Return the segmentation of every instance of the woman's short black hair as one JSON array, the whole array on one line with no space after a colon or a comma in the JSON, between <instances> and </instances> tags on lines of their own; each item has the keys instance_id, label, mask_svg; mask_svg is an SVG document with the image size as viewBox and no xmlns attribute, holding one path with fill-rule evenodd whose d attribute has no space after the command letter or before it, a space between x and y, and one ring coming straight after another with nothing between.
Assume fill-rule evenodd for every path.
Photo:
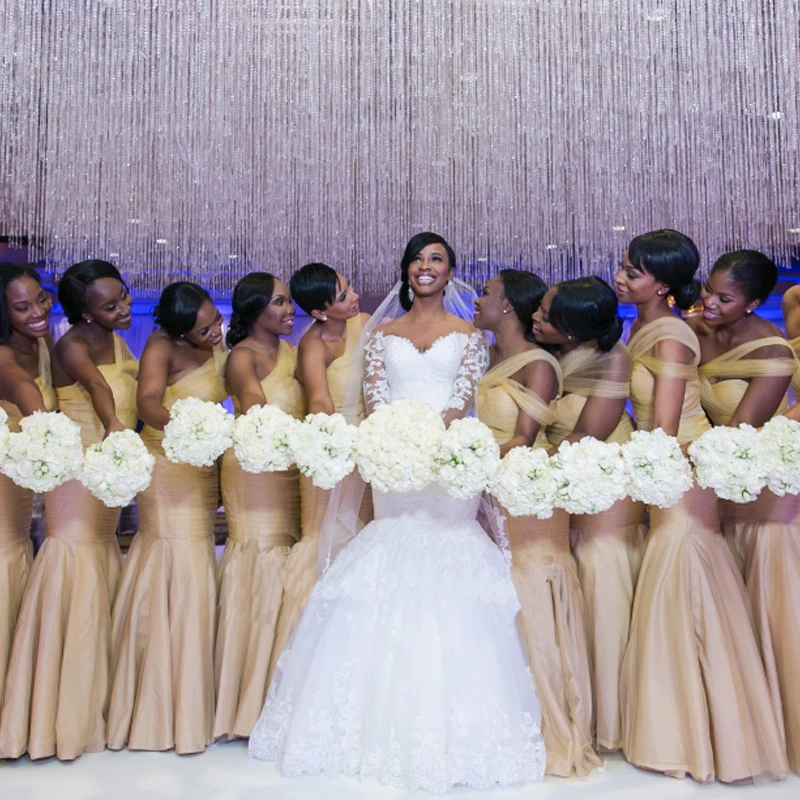
<instances>
[{"instance_id":1,"label":"woman's short black hair","mask_svg":"<svg viewBox=\"0 0 800 800\"><path fill-rule=\"evenodd\" d=\"M209 293L202 287L195 283L184 281L180 281L168 285L162 292L157 305L153 310L154 322L171 336L178 337L191 331L195 326L198 312L204 302L211 301Z\"/></svg>"},{"instance_id":2,"label":"woman's short black hair","mask_svg":"<svg viewBox=\"0 0 800 800\"><path fill-rule=\"evenodd\" d=\"M542 299L547 291L547 286L543 279L534 273L515 269L502 269L498 274L503 284L503 294L512 307L523 329L525 337L530 341L535 341L532 331L532 316L539 307Z\"/></svg>"},{"instance_id":3,"label":"woman's short black hair","mask_svg":"<svg viewBox=\"0 0 800 800\"><path fill-rule=\"evenodd\" d=\"M717 260L712 268L712 273L720 271L726 271L730 280L741 287L749 303L755 300L763 302L767 299L777 283L778 273L776 264L764 254L754 250L744 249L724 254Z\"/></svg>"},{"instance_id":4,"label":"woman's short black hair","mask_svg":"<svg viewBox=\"0 0 800 800\"><path fill-rule=\"evenodd\" d=\"M548 314L550 323L561 333L575 338L580 341L596 341L600 350L606 352L612 349L620 338L623 330L622 321L618 315L618 300L616 294L606 282L595 276L588 276L564 281L558 284Z\"/></svg>"},{"instance_id":5,"label":"woman's short black hair","mask_svg":"<svg viewBox=\"0 0 800 800\"><path fill-rule=\"evenodd\" d=\"M407 244L401 262L401 285L399 293L399 298L402 308L407 311L411 308L413 301L408 278L409 267L423 249L432 244L440 244L447 253L450 271L456 269L456 257L452 248L442 236L432 232L421 232L412 237Z\"/></svg>"},{"instance_id":6,"label":"woman's short black hair","mask_svg":"<svg viewBox=\"0 0 800 800\"><path fill-rule=\"evenodd\" d=\"M74 325L80 321L85 310L85 302L87 290L93 282L101 278L112 278L117 280L127 289L127 285L116 267L107 261L96 259L90 259L72 265L63 275L58 286L58 299L70 325Z\"/></svg>"},{"instance_id":7,"label":"woman's short black hair","mask_svg":"<svg viewBox=\"0 0 800 800\"><path fill-rule=\"evenodd\" d=\"M41 285L41 277L36 270L27 265L20 265L7 262L0 262L0 343L6 343L11 334L11 327L6 298L6 290L9 284L18 279L25 277L31 278Z\"/></svg>"},{"instance_id":8,"label":"woman's short black hair","mask_svg":"<svg viewBox=\"0 0 800 800\"><path fill-rule=\"evenodd\" d=\"M335 270L326 264L314 262L304 265L291 276L289 286L293 301L306 313L310 315L314 311L322 311L335 300L337 289L337 274Z\"/></svg>"},{"instance_id":9,"label":"woman's short black hair","mask_svg":"<svg viewBox=\"0 0 800 800\"><path fill-rule=\"evenodd\" d=\"M628 247L628 257L633 266L647 271L668 287L677 307L685 310L691 308L699 297L700 285L694 276L699 266L700 258L696 245L688 236L671 229L663 229L642 234L633 239Z\"/></svg>"},{"instance_id":10,"label":"woman's short black hair","mask_svg":"<svg viewBox=\"0 0 800 800\"><path fill-rule=\"evenodd\" d=\"M275 285L275 277L271 274L263 272L254 272L246 275L236 283L232 297L232 312L226 339L229 349L233 347L248 336L252 325L271 301Z\"/></svg>"}]
</instances>

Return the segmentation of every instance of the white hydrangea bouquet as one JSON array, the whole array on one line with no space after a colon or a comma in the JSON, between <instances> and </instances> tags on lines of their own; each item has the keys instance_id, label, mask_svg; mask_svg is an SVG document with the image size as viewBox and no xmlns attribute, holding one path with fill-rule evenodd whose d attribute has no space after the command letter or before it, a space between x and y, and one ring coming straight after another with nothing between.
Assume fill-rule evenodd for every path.
<instances>
[{"instance_id":1,"label":"white hydrangea bouquet","mask_svg":"<svg viewBox=\"0 0 800 800\"><path fill-rule=\"evenodd\" d=\"M5 458L8 450L10 433L7 421L8 421L8 416L4 409L0 408L0 465Z\"/></svg>"},{"instance_id":2,"label":"white hydrangea bouquet","mask_svg":"<svg viewBox=\"0 0 800 800\"><path fill-rule=\"evenodd\" d=\"M476 418L455 419L440 439L439 449L434 458L437 480L453 497L465 499L481 493L494 479L500 463L499 447L490 429Z\"/></svg>"},{"instance_id":3,"label":"white hydrangea bouquet","mask_svg":"<svg viewBox=\"0 0 800 800\"><path fill-rule=\"evenodd\" d=\"M164 428L163 450L169 460L175 463L184 463L199 467L212 466L216 461L233 442L234 417L220 404L189 397L176 400L170 411L170 421Z\"/></svg>"},{"instance_id":4,"label":"white hydrangea bouquet","mask_svg":"<svg viewBox=\"0 0 800 800\"><path fill-rule=\"evenodd\" d=\"M388 404L379 406L358 427L357 462L361 476L378 490L387 493L403 493L419 490L437 478L435 461L446 426L438 413L426 404L409 400L397 400Z\"/></svg>"},{"instance_id":5,"label":"white hydrangea bouquet","mask_svg":"<svg viewBox=\"0 0 800 800\"><path fill-rule=\"evenodd\" d=\"M776 416L764 425L759 434L767 463L768 474L767 479L767 488L776 495L781 496L787 494L800 494L800 422L781 416Z\"/></svg>"},{"instance_id":6,"label":"white hydrangea bouquet","mask_svg":"<svg viewBox=\"0 0 800 800\"><path fill-rule=\"evenodd\" d=\"M563 441L550 460L557 486L555 505L571 514L595 514L606 510L626 495L624 464L620 446L614 443L609 443L587 436L576 442Z\"/></svg>"},{"instance_id":7,"label":"white hydrangea bouquet","mask_svg":"<svg viewBox=\"0 0 800 800\"><path fill-rule=\"evenodd\" d=\"M288 470L294 462L290 441L300 423L290 415L274 405L264 405L252 407L236 420L233 435L233 444L236 457L244 470L251 473L258 473Z\"/></svg>"},{"instance_id":8,"label":"white hydrangea bouquet","mask_svg":"<svg viewBox=\"0 0 800 800\"><path fill-rule=\"evenodd\" d=\"M744 503L754 500L767 483L768 464L757 429L744 423L737 428L722 426L712 428L701 435L687 450L694 465L698 484L705 488L713 488L719 498Z\"/></svg>"},{"instance_id":9,"label":"white hydrangea bouquet","mask_svg":"<svg viewBox=\"0 0 800 800\"><path fill-rule=\"evenodd\" d=\"M549 459L545 450L540 448L516 447L509 451L501 461L496 477L489 490L511 516L535 516L542 519L552 517L557 485Z\"/></svg>"},{"instance_id":10,"label":"white hydrangea bouquet","mask_svg":"<svg viewBox=\"0 0 800 800\"><path fill-rule=\"evenodd\" d=\"M36 412L20 421L20 432L9 434L7 454L1 471L18 485L36 492L46 492L77 476L82 466L83 452L79 427L65 415L57 412Z\"/></svg>"},{"instance_id":11,"label":"white hydrangea bouquet","mask_svg":"<svg viewBox=\"0 0 800 800\"><path fill-rule=\"evenodd\" d=\"M82 471L79 477L84 486L107 507L123 507L129 504L135 496L146 489L151 481L155 460L142 441L140 436L131 430L113 432L102 441L91 446L85 451Z\"/></svg>"},{"instance_id":12,"label":"white hydrangea bouquet","mask_svg":"<svg viewBox=\"0 0 800 800\"><path fill-rule=\"evenodd\" d=\"M693 480L691 466L684 455L676 438L658 428L651 431L634 431L629 441L622 446L622 453L626 475L627 493L633 500L661 508L665 508L675 505L692 486Z\"/></svg>"},{"instance_id":13,"label":"white hydrangea bouquet","mask_svg":"<svg viewBox=\"0 0 800 800\"><path fill-rule=\"evenodd\" d=\"M353 471L355 462L357 428L347 423L343 415L339 413L331 414L317 413L308 415L303 422L295 426L290 439L290 448L293 459L302 473L311 479L315 486L322 489L331 489Z\"/></svg>"}]
</instances>

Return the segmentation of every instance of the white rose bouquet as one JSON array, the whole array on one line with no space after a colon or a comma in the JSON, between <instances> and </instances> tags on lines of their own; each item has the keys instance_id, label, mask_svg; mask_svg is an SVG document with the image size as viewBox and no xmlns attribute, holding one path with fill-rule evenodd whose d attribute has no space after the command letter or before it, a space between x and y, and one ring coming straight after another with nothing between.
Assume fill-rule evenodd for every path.
<instances>
[{"instance_id":1,"label":"white rose bouquet","mask_svg":"<svg viewBox=\"0 0 800 800\"><path fill-rule=\"evenodd\" d=\"M775 495L782 496L786 494L800 494L800 423L782 416L777 416L764 425L759 433L768 469L767 486Z\"/></svg>"},{"instance_id":2,"label":"white rose bouquet","mask_svg":"<svg viewBox=\"0 0 800 800\"><path fill-rule=\"evenodd\" d=\"M634 431L629 441L622 446L622 453L626 475L627 493L634 500L661 508L669 507L677 503L685 492L689 490L693 483L691 467L683 453L676 438L667 434L662 429L658 428L652 431Z\"/></svg>"},{"instance_id":3,"label":"white rose bouquet","mask_svg":"<svg viewBox=\"0 0 800 800\"><path fill-rule=\"evenodd\" d=\"M549 459L545 450L539 448L515 447L509 451L501 461L497 475L489 490L492 494L512 516L534 516L544 519L552 516L557 486Z\"/></svg>"},{"instance_id":4,"label":"white rose bouquet","mask_svg":"<svg viewBox=\"0 0 800 800\"><path fill-rule=\"evenodd\" d=\"M79 477L84 486L99 500L108 507L123 507L129 504L137 494L145 490L150 484L155 463L155 459L149 452L138 434L131 430L113 432L102 441L90 446L86 451L82 470Z\"/></svg>"},{"instance_id":5,"label":"white rose bouquet","mask_svg":"<svg viewBox=\"0 0 800 800\"><path fill-rule=\"evenodd\" d=\"M312 480L315 486L322 489L331 489L353 471L355 463L356 440L357 428L347 423L343 415L336 413L329 415L322 413L308 415L303 422L295 426L290 439L290 447L293 458L301 472Z\"/></svg>"},{"instance_id":6,"label":"white rose bouquet","mask_svg":"<svg viewBox=\"0 0 800 800\"><path fill-rule=\"evenodd\" d=\"M234 452L243 469L251 473L258 473L287 470L294 463L290 441L296 429L300 423L278 407L272 405L252 406L247 412L236 420L233 435Z\"/></svg>"},{"instance_id":7,"label":"white rose bouquet","mask_svg":"<svg viewBox=\"0 0 800 800\"><path fill-rule=\"evenodd\" d=\"M8 450L10 432L7 422L8 418L7 414L4 409L0 408L0 465L5 458Z\"/></svg>"},{"instance_id":8,"label":"white rose bouquet","mask_svg":"<svg viewBox=\"0 0 800 800\"><path fill-rule=\"evenodd\" d=\"M737 428L722 426L712 428L701 435L687 450L694 465L697 481L700 486L713 488L718 497L740 503L750 502L756 498L767 483L768 464L757 430L749 425L743 424Z\"/></svg>"},{"instance_id":9,"label":"white rose bouquet","mask_svg":"<svg viewBox=\"0 0 800 800\"><path fill-rule=\"evenodd\" d=\"M20 420L21 432L9 434L7 455L2 467L2 472L18 485L36 492L46 492L77 476L82 464L83 452L79 427L65 415L57 412L37 412Z\"/></svg>"},{"instance_id":10,"label":"white rose bouquet","mask_svg":"<svg viewBox=\"0 0 800 800\"><path fill-rule=\"evenodd\" d=\"M476 418L455 419L442 437L439 450L434 459L437 481L454 497L465 499L481 493L494 479L500 463L499 447L490 429Z\"/></svg>"},{"instance_id":11,"label":"white rose bouquet","mask_svg":"<svg viewBox=\"0 0 800 800\"><path fill-rule=\"evenodd\" d=\"M197 467L212 466L223 452L231 446L234 423L234 417L220 404L189 397L176 400L170 411L170 421L164 429L163 449L168 459L175 463L185 463Z\"/></svg>"},{"instance_id":12,"label":"white rose bouquet","mask_svg":"<svg viewBox=\"0 0 800 800\"><path fill-rule=\"evenodd\" d=\"M606 510L626 495L624 464L620 446L614 443L608 443L586 436L578 442L562 442L556 454L551 457L551 464L557 485L555 505L572 514L595 514Z\"/></svg>"},{"instance_id":13,"label":"white rose bouquet","mask_svg":"<svg viewBox=\"0 0 800 800\"><path fill-rule=\"evenodd\" d=\"M381 492L392 493L403 493L419 490L436 479L435 460L445 428L443 419L427 404L409 400L397 400L381 406L362 422L358 430L357 459L358 468L363 478Z\"/></svg>"}]
</instances>

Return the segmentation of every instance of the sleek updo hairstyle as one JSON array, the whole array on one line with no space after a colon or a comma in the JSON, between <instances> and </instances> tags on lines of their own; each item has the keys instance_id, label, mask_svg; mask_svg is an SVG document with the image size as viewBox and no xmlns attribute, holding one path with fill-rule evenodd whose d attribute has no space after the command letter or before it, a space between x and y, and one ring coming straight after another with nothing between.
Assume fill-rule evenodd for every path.
<instances>
[{"instance_id":1,"label":"sleek updo hairstyle","mask_svg":"<svg viewBox=\"0 0 800 800\"><path fill-rule=\"evenodd\" d=\"M699 297L700 284L694 277L700 262L699 253L695 244L690 238L670 228L646 233L636 237L631 242L628 249L628 257L633 266L645 270L651 274L660 282L668 286L676 306L680 309L686 310L692 307Z\"/></svg>"},{"instance_id":2,"label":"sleek updo hairstyle","mask_svg":"<svg viewBox=\"0 0 800 800\"><path fill-rule=\"evenodd\" d=\"M777 283L778 273L777 267L773 261L761 252L753 250L744 249L724 254L716 261L712 268L712 272L726 271L730 280L739 286L745 295L748 303L758 299L761 303L767 299Z\"/></svg>"},{"instance_id":3,"label":"sleek updo hairstyle","mask_svg":"<svg viewBox=\"0 0 800 800\"><path fill-rule=\"evenodd\" d=\"M11 327L6 298L6 289L9 284L18 279L25 277L31 278L41 285L41 277L34 269L26 265L19 265L8 262L0 262L0 343L6 343L11 335Z\"/></svg>"},{"instance_id":4,"label":"sleek updo hairstyle","mask_svg":"<svg viewBox=\"0 0 800 800\"><path fill-rule=\"evenodd\" d=\"M558 284L548 313L550 324L563 334L573 337L581 342L596 341L599 349L604 352L611 350L621 337L623 329L622 321L618 315L618 300L616 294L606 282L595 276L567 280Z\"/></svg>"},{"instance_id":5,"label":"sleek updo hairstyle","mask_svg":"<svg viewBox=\"0 0 800 800\"><path fill-rule=\"evenodd\" d=\"M127 285L115 266L105 260L91 259L74 264L63 275L58 286L58 300L71 326L81 321L85 306L86 292L93 282L101 278L112 278L119 281L127 290Z\"/></svg>"},{"instance_id":6,"label":"sleek updo hairstyle","mask_svg":"<svg viewBox=\"0 0 800 800\"><path fill-rule=\"evenodd\" d=\"M177 338L191 331L195 325L198 312L203 303L212 299L206 290L197 284L185 281L180 281L168 285L162 292L158 304L154 309L153 314L155 323L171 336Z\"/></svg>"},{"instance_id":7,"label":"sleek updo hairstyle","mask_svg":"<svg viewBox=\"0 0 800 800\"><path fill-rule=\"evenodd\" d=\"M275 279L273 275L265 272L254 272L246 275L238 281L234 289L232 297L232 312L226 337L227 347L232 348L238 343L249 336L251 327L270 302L274 291Z\"/></svg>"},{"instance_id":8,"label":"sleek updo hairstyle","mask_svg":"<svg viewBox=\"0 0 800 800\"><path fill-rule=\"evenodd\" d=\"M402 308L406 311L410 310L413 302L413 296L411 292L408 276L409 267L423 249L432 244L441 244L447 253L450 270L456 270L456 258L453 250L443 237L431 232L422 232L412 237L407 244L401 262L401 284L399 292L399 300Z\"/></svg>"},{"instance_id":9,"label":"sleek updo hairstyle","mask_svg":"<svg viewBox=\"0 0 800 800\"><path fill-rule=\"evenodd\" d=\"M543 279L534 273L515 269L504 269L497 273L503 284L503 294L511 306L523 328L525 338L532 342L536 342L532 332L532 316L539 307L542 299L547 291L547 286Z\"/></svg>"},{"instance_id":10,"label":"sleek updo hairstyle","mask_svg":"<svg viewBox=\"0 0 800 800\"><path fill-rule=\"evenodd\" d=\"M291 276L289 285L292 299L306 314L311 315L312 311L322 311L335 300L337 288L337 274L334 269L324 263L310 263L301 267Z\"/></svg>"}]
</instances>

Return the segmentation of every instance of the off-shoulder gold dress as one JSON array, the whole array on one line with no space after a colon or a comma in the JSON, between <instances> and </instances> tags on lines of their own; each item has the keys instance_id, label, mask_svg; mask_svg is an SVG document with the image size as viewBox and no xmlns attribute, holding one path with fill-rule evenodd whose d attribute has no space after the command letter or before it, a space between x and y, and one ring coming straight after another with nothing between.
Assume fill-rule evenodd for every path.
<instances>
[{"instance_id":1,"label":"off-shoulder gold dress","mask_svg":"<svg viewBox=\"0 0 800 800\"><path fill-rule=\"evenodd\" d=\"M108 697L111 626L111 609L120 571L120 552L115 534L121 509L104 507L78 480L69 480L44 496L46 537L31 570L20 613L8 674L0 737L0 756L16 758L27 750L32 759L56 755L63 760L74 759L86 751L95 752L105 748L106 723L104 713ZM119 420L128 428L134 428L137 420L136 399L138 363L121 338L114 335L114 364L97 365L112 391ZM60 410L80 426L83 448L101 441L106 433L87 391L78 383L56 389Z\"/></svg>"},{"instance_id":2,"label":"off-shoulder gold dress","mask_svg":"<svg viewBox=\"0 0 800 800\"><path fill-rule=\"evenodd\" d=\"M620 691L624 755L632 764L679 777L689 774L699 780L719 779L726 782L787 775L785 748L772 703L757 644L749 604L739 570L721 532L715 492L695 485L672 508L650 508L650 529L635 595L629 642L622 667ZM633 362L631 394L638 427L646 430L652 427L654 384L656 375L686 378L685 393L677 439L685 446L710 427L700 404L700 387L697 374L700 346L692 330L678 318L668 317L644 325L631 339L628 346ZM653 348L664 339L680 341L695 354L691 365L671 364L652 357Z\"/></svg>"},{"instance_id":3,"label":"off-shoulder gold dress","mask_svg":"<svg viewBox=\"0 0 800 800\"><path fill-rule=\"evenodd\" d=\"M793 495L778 497L765 488L754 502L742 504L725 501L721 503L723 529L741 565L755 620L755 625L777 718L784 728L789 764L794 772L800 772L800 497ZM700 367L703 405L713 422L720 425L729 424L747 390L750 378L762 376L783 376L796 374L797 361L787 342L779 337L768 337L740 345ZM786 358L748 358L756 349L778 345L786 347ZM781 414L788 408L785 399L776 413Z\"/></svg>"},{"instance_id":4,"label":"off-shoulder gold dress","mask_svg":"<svg viewBox=\"0 0 800 800\"><path fill-rule=\"evenodd\" d=\"M569 515L557 508L550 519L506 515L507 532L512 556L511 576L521 605L519 619L542 711L542 729L547 757L546 773L560 776L585 775L602 763L592 747L592 691L584 603L569 540ZM486 373L478 387L477 402L478 417L493 431L497 443L502 444L513 438L520 410L530 415L544 427L555 419L555 405L545 403L535 394L511 377L533 360L541 360L551 364L561 383L561 370L557 361L543 349L527 351L497 364ZM542 431L534 446L548 448L549 444Z\"/></svg>"},{"instance_id":5,"label":"off-shoulder gold dress","mask_svg":"<svg viewBox=\"0 0 800 800\"><path fill-rule=\"evenodd\" d=\"M162 451L163 432L145 426L141 436L156 461L151 484L138 498L139 528L125 560L112 616L112 683L108 717L108 747L112 749L163 750L174 748L180 754L201 752L212 741L214 712L214 639L216 627L216 566L213 535L219 496L218 466L198 467L170 462ZM180 398L192 397L219 403L227 396L224 379L225 352L220 346L207 362L166 388L163 404L169 409Z\"/></svg>"},{"instance_id":6,"label":"off-shoulder gold dress","mask_svg":"<svg viewBox=\"0 0 800 800\"><path fill-rule=\"evenodd\" d=\"M331 491L316 488L310 479L300 475L301 514L300 541L292 547L283 569L284 597L278 620L267 682L269 686L278 659L291 636L316 584L318 573L319 535L329 502ZM360 334L363 326L361 316L357 315L347 320L344 352L331 363L327 370L328 386L336 412L342 408L347 381ZM364 493L359 517L365 523L373 519L371 488L368 484ZM352 479L359 480L355 472Z\"/></svg>"},{"instance_id":7,"label":"off-shoulder gold dress","mask_svg":"<svg viewBox=\"0 0 800 800\"><path fill-rule=\"evenodd\" d=\"M291 547L300 536L300 503L299 474L296 468L284 472L250 473L243 469L230 448L223 456L221 472L222 494L228 527L228 539L217 574L219 590L217 635L215 651L216 701L214 736L247 737L262 711L268 686L267 677L283 593L282 571ZM267 402L300 420L306 415L306 399L303 389L295 377L297 356L295 347L281 340L277 363L261 384Z\"/></svg>"},{"instance_id":8,"label":"off-shoulder gold dress","mask_svg":"<svg viewBox=\"0 0 800 800\"><path fill-rule=\"evenodd\" d=\"M0 473L0 720L2 720L2 703L6 674L19 612L32 561L32 547L30 532L33 507L33 491L20 487L4 475ZM51 411L57 408L57 396L52 386L49 353L46 342L39 339L39 368L36 383L42 395L46 410ZM11 432L18 432L22 414L17 406L10 402L0 400L0 405L8 416L8 424Z\"/></svg>"},{"instance_id":9,"label":"off-shoulder gold dress","mask_svg":"<svg viewBox=\"0 0 800 800\"><path fill-rule=\"evenodd\" d=\"M610 750L619 749L622 745L619 693L620 670L628 639L633 598L645 542L645 506L625 497L603 513L570 516L570 537L586 608L587 629L592 667L595 739L598 746ZM565 393L557 402L557 419L546 429L547 438L554 447L572 434L589 397L628 398L630 390L630 358L624 345L619 341L611 351L604 353L593 343L582 344L560 359ZM622 444L628 441L633 430L633 423L625 412L607 441Z\"/></svg>"}]
</instances>

